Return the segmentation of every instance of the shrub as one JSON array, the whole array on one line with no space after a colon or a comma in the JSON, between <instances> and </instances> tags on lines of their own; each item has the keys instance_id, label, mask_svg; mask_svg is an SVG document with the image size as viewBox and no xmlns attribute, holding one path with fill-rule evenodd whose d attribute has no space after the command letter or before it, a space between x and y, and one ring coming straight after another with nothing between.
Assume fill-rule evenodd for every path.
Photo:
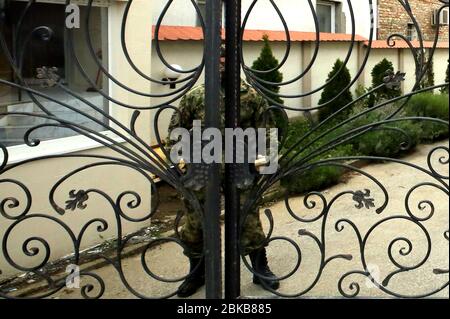
<instances>
[{"instance_id":1,"label":"shrub","mask_svg":"<svg viewBox=\"0 0 450 319\"><path fill-rule=\"evenodd\" d=\"M262 49L259 57L253 62L252 69L262 71L267 71L275 68L279 66L279 62L273 54L270 44L268 34L263 36L264 45ZM263 80L275 83L279 83L283 81L283 74L278 70L267 73L256 73L256 76ZM280 87L276 85L272 85L261 83L262 86L275 93L279 93ZM275 94L265 93L269 97L280 104L283 104L283 100ZM272 104L269 100L269 104Z\"/></svg>"},{"instance_id":2,"label":"shrub","mask_svg":"<svg viewBox=\"0 0 450 319\"><path fill-rule=\"evenodd\" d=\"M286 177L282 179L281 185L285 187L289 192L291 194L304 194L313 191L319 191L326 188L334 185L338 183L340 179L344 172L343 168L333 166L325 166L309 169L302 173L294 174Z\"/></svg>"},{"instance_id":3,"label":"shrub","mask_svg":"<svg viewBox=\"0 0 450 319\"><path fill-rule=\"evenodd\" d=\"M392 62L391 62L385 58L373 67L371 72L372 80L372 88L375 88L380 85L384 83L384 79L389 71L395 72ZM394 88L390 89L384 86L376 91L376 92L369 97L368 106L372 107L379 102L383 100L389 100L393 98L397 97L401 95L401 90L398 88Z\"/></svg>"},{"instance_id":4,"label":"shrub","mask_svg":"<svg viewBox=\"0 0 450 319\"><path fill-rule=\"evenodd\" d=\"M420 128L417 122L409 121L402 121L387 124L363 134L355 139L354 145L359 153L367 156L390 157L390 158L395 157L402 153L412 149L418 144L419 140L418 131ZM402 130L404 133L399 132L398 129Z\"/></svg>"},{"instance_id":5,"label":"shrub","mask_svg":"<svg viewBox=\"0 0 450 319\"><path fill-rule=\"evenodd\" d=\"M370 98L372 97L368 96L369 97L366 96L360 100L353 105L352 110L356 108L360 108L362 110L361 111L369 106ZM355 100L363 96L368 93L369 88L366 88L364 85L360 84L356 87L355 92Z\"/></svg>"},{"instance_id":6,"label":"shrub","mask_svg":"<svg viewBox=\"0 0 450 319\"><path fill-rule=\"evenodd\" d=\"M253 62L252 69L262 71L266 71L277 68L279 66L279 62L273 54L270 44L268 34L263 36L264 45L260 53L260 56ZM283 81L283 74L278 70L267 73L256 73L256 76L263 80L275 83L279 83ZM284 128L286 125L284 118L281 112L272 108L271 112L271 116L273 120L276 127L280 128ZM264 92L268 97L279 104L283 105L284 101L280 97L275 94L272 94L268 92ZM270 92L279 93L280 87L276 85L271 85L263 83L259 83L264 87L270 91ZM269 105L275 104L269 100L268 100Z\"/></svg>"},{"instance_id":7,"label":"shrub","mask_svg":"<svg viewBox=\"0 0 450 319\"><path fill-rule=\"evenodd\" d=\"M291 193L302 194L313 191L319 191L323 189L334 185L338 183L345 172L345 169L341 167L329 165L309 168L305 171L290 175L282 179L281 184L283 186ZM346 147L339 147L338 149L326 154L323 158L331 157L352 156L351 146L347 145Z\"/></svg>"},{"instance_id":8,"label":"shrub","mask_svg":"<svg viewBox=\"0 0 450 319\"><path fill-rule=\"evenodd\" d=\"M338 98L326 106L319 110L319 120L322 121L324 120L344 106L352 102L353 100L352 94L349 89L343 90L351 83L351 77L348 68L344 66L343 62L339 58L335 63L332 70L328 75L327 83L337 74L337 75L324 89L322 93L321 98L319 102L320 105L324 104L330 101L338 95L341 94ZM348 112L343 112L339 117L344 117L348 115ZM342 69L339 73L339 71L342 67Z\"/></svg>"},{"instance_id":9,"label":"shrub","mask_svg":"<svg viewBox=\"0 0 450 319\"><path fill-rule=\"evenodd\" d=\"M337 146L323 154L317 156L308 163L313 163L328 158L361 155L394 158L412 149L421 141L429 141L448 136L448 126L421 120L402 120L395 122L391 122L369 130L345 144ZM281 185L291 193L302 194L313 191L318 191L338 183L346 170L340 167L328 165L328 166L312 167L303 172L294 173L281 179ZM328 141L350 130L381 121L398 109L398 105L391 104L382 108L372 109L366 114L354 120L306 148L306 144L325 131L339 123L340 119L334 119L315 132L294 148L293 153L303 152L297 159L324 145ZM448 94L435 95L430 93L422 93L412 97L402 112L397 118L418 116L436 118L447 121L449 120L449 109ZM291 147L312 128L306 118L301 118L290 122L287 139L284 147L281 153L285 153L287 149ZM354 116L367 109L363 106L356 106L352 111Z\"/></svg>"},{"instance_id":10,"label":"shrub","mask_svg":"<svg viewBox=\"0 0 450 319\"><path fill-rule=\"evenodd\" d=\"M447 94L422 93L412 96L405 108L404 114L407 116L415 116L426 117L444 120L445 121L449 121L449 95ZM419 122L420 128L420 139L423 141L432 141L447 137L449 136L448 126L441 124L422 120Z\"/></svg>"},{"instance_id":11,"label":"shrub","mask_svg":"<svg viewBox=\"0 0 450 319\"><path fill-rule=\"evenodd\" d=\"M364 85L360 84L359 83L355 90L355 97L358 98L362 96L367 93L367 90Z\"/></svg>"},{"instance_id":12,"label":"shrub","mask_svg":"<svg viewBox=\"0 0 450 319\"><path fill-rule=\"evenodd\" d=\"M303 136L311 129L311 125L308 120L304 117L299 117L301 118L293 119L289 124L288 131L286 140L284 146L284 151L292 146Z\"/></svg>"},{"instance_id":13,"label":"shrub","mask_svg":"<svg viewBox=\"0 0 450 319\"><path fill-rule=\"evenodd\" d=\"M449 59L448 63L449 62L447 67L446 74L445 83L449 83L449 72L450 64L449 66L450 61ZM446 94L444 93L449 94L449 85L445 85L447 86L442 87L440 91L442 92L440 93Z\"/></svg>"},{"instance_id":14,"label":"shrub","mask_svg":"<svg viewBox=\"0 0 450 319\"><path fill-rule=\"evenodd\" d=\"M423 80L422 81L422 87L424 88L431 87L435 85L434 63L434 61L431 55L431 52L429 52L428 61L426 62L430 64L429 65L427 69Z\"/></svg>"},{"instance_id":15,"label":"shrub","mask_svg":"<svg viewBox=\"0 0 450 319\"><path fill-rule=\"evenodd\" d=\"M352 139L352 143L355 150L359 155L367 156L390 157L394 157L415 147L419 141L419 137L418 133L420 129L419 121L404 120L392 122L372 128L366 132ZM382 108L374 109L353 121L350 126L357 128L379 122L385 119L398 109L398 106L388 105ZM363 110L355 110L353 114L358 114ZM396 118L403 117L405 115L400 115ZM403 131L400 133L399 129Z\"/></svg>"},{"instance_id":16,"label":"shrub","mask_svg":"<svg viewBox=\"0 0 450 319\"><path fill-rule=\"evenodd\" d=\"M285 177L281 180L281 185L287 189L290 193L301 194L313 191L318 191L338 183L341 177L345 172L344 168L336 166L327 165L323 166L308 168L306 171L302 171ZM311 129L309 122L304 118L293 121L290 125L288 136L284 151L295 143ZM306 144L327 129L336 123L335 121L319 131L314 133L294 149L293 154L301 151L305 152L297 158L300 158L324 145L325 142L336 137L338 133L330 134L330 136L324 137L324 141L317 141L310 147L305 149ZM313 163L327 158L336 157L349 156L355 153L351 144L338 146L313 159L308 163Z\"/></svg>"}]
</instances>

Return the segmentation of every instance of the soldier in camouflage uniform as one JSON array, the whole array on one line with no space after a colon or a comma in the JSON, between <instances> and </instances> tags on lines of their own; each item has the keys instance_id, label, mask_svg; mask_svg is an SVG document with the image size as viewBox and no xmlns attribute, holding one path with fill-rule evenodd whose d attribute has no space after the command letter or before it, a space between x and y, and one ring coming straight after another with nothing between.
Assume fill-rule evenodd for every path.
<instances>
[{"instance_id":1,"label":"soldier in camouflage uniform","mask_svg":"<svg viewBox=\"0 0 450 319\"><path fill-rule=\"evenodd\" d=\"M204 261L202 257L203 247L203 233L201 217L193 208L187 199L183 201L186 207L185 222L180 233L181 239L188 248L184 253L189 257L191 264L191 274L180 287L178 293L178 297L188 297L195 293L204 283ZM259 211L257 207L247 215L241 237L241 244L244 249L244 254L250 256L254 270L268 278L272 277L275 280L263 280L256 276L252 279L255 284L261 284L263 288L267 286L273 289L279 289L279 284L275 275L269 270L264 243L266 237L263 230L259 215ZM241 98L239 126L243 129L250 128L259 128L266 127L265 120L265 112L268 107L268 102L242 79L240 91ZM178 127L192 129L194 120L201 120L204 124L205 114L204 98L205 94L205 86L201 85L194 88L183 97L179 106L179 112L173 114L169 127L169 132ZM219 107L221 122L221 128L225 127L224 98L224 93L222 88ZM205 192L199 190L196 194L202 207L205 201ZM241 204L245 201L246 195L245 190L241 195ZM224 59L222 54L222 71L224 63Z\"/></svg>"}]
</instances>

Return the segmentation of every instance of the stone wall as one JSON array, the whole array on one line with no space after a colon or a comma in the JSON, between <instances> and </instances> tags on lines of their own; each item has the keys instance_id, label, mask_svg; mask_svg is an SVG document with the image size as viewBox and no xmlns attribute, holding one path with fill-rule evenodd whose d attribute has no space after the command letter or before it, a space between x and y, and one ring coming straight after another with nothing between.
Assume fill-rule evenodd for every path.
<instances>
[{"instance_id":1,"label":"stone wall","mask_svg":"<svg viewBox=\"0 0 450 319\"><path fill-rule=\"evenodd\" d=\"M403 6L398 1L388 0L379 0L378 9L379 20L378 29L378 39L387 39L388 36L394 33L399 33L407 35L408 24L412 21ZM433 10L442 7L442 2L435 0L410 0L409 2L413 13L421 29L424 40L429 41L434 40L436 32L436 26L432 26L432 14ZM439 37L440 41L448 41L449 25L441 25Z\"/></svg>"}]
</instances>

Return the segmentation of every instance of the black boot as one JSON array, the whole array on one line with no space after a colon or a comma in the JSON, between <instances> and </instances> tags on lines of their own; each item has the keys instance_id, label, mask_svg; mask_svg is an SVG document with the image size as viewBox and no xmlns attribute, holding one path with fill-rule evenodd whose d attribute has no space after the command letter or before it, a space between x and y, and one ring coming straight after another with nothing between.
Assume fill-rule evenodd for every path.
<instances>
[{"instance_id":1,"label":"black boot","mask_svg":"<svg viewBox=\"0 0 450 319\"><path fill-rule=\"evenodd\" d=\"M260 249L256 250L249 254L251 260L252 266L254 271L259 274L269 278L273 278L275 280L267 280L259 277L255 275L253 277L253 283L261 286L267 290L266 287L270 287L271 289L276 290L280 287L280 282L275 278L277 278L270 269L268 263L265 247Z\"/></svg>"},{"instance_id":2,"label":"black boot","mask_svg":"<svg viewBox=\"0 0 450 319\"><path fill-rule=\"evenodd\" d=\"M181 298L186 298L191 296L196 293L198 289L205 285L205 265L204 258L189 258L190 264L190 274L180 286L176 295Z\"/></svg>"}]
</instances>

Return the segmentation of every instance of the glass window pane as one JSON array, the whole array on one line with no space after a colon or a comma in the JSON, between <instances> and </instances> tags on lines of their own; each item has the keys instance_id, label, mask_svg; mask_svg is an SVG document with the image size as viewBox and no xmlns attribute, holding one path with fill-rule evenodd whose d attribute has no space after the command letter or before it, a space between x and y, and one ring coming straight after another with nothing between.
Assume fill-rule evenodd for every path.
<instances>
[{"instance_id":1,"label":"glass window pane","mask_svg":"<svg viewBox=\"0 0 450 319\"><path fill-rule=\"evenodd\" d=\"M206 5L205 0L198 0L197 3L199 10L200 11L203 18L203 19L207 18L205 17L206 11ZM201 26L201 21L200 17L197 16L197 26Z\"/></svg>"},{"instance_id":2,"label":"glass window pane","mask_svg":"<svg viewBox=\"0 0 450 319\"><path fill-rule=\"evenodd\" d=\"M317 14L319 22L319 28L320 32L324 32L331 33L332 31L332 23L331 25L332 19L332 5L317 4Z\"/></svg>"},{"instance_id":3,"label":"glass window pane","mask_svg":"<svg viewBox=\"0 0 450 319\"><path fill-rule=\"evenodd\" d=\"M24 90L12 89L5 85L0 85L0 113L22 112L33 113L38 116L27 116L11 114L0 116L0 142L7 146L24 144L23 136L30 128L42 124L56 124L56 122L39 116L44 114L42 107L51 112L57 117L96 131L107 131L103 124L107 122L105 116L93 109L92 105L99 107L107 114L109 109L109 103L96 89L108 93L108 81L102 73L96 60L107 69L108 62L107 51L107 8L92 7L89 30L94 57L90 51L85 31L84 23L87 13L87 7L80 7L81 29L73 29L73 42L71 47L68 35L64 33L65 13L65 6L60 4L42 3L33 3L22 27L19 36L14 36L17 22L27 3L20 1L13 1L7 12L7 20L6 31L9 50L13 56L17 55L22 57L21 77L24 86L40 92L62 103L57 103L40 96L31 96ZM45 126L33 132L31 138L37 138L43 141L58 138L71 136L80 134L70 129L53 126ZM20 83L5 55L0 51L0 78L13 82ZM48 41L43 41L34 35L29 42L23 43L27 37L35 28L45 26L52 30L52 38ZM45 67L50 72L56 74L60 81L58 85L46 86L46 81L39 76L38 71ZM82 74L71 51L72 46L78 60L83 67L86 74ZM77 97L67 93L65 89L72 91ZM66 104L78 111L74 111L62 104ZM87 118L92 115L97 121ZM13 47L20 48L14 53ZM84 99L89 103L83 103L80 99Z\"/></svg>"}]
</instances>

